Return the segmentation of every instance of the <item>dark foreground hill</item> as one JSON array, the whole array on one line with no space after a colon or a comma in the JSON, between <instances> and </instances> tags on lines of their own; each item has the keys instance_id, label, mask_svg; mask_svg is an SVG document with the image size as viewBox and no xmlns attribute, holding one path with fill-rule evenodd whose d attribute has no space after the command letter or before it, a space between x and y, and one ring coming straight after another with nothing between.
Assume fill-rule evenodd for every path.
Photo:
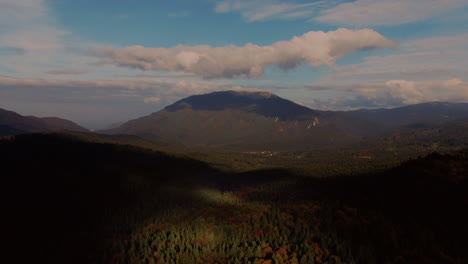
<instances>
[{"instance_id":1,"label":"dark foreground hill","mask_svg":"<svg viewBox=\"0 0 468 264\"><path fill-rule=\"evenodd\" d=\"M468 204L468 154L467 150L447 155L433 154L424 158L408 162L396 168L383 172L323 179L319 170L310 172L317 177L302 177L282 169L273 169L240 173L227 173L216 170L202 162L130 146L87 142L72 135L60 134L35 134L4 138L0 143L0 159L2 167L3 238L10 243L6 251L19 263L368 263L464 263L468 262L465 239L468 235L466 208Z\"/></svg>"},{"instance_id":2,"label":"dark foreground hill","mask_svg":"<svg viewBox=\"0 0 468 264\"><path fill-rule=\"evenodd\" d=\"M48 131L64 130L84 132L87 132L88 130L76 124L71 121L55 117L50 117L40 118L32 116L23 116L11 111L0 109L0 136L5 135L11 135L28 133Z\"/></svg>"},{"instance_id":3,"label":"dark foreground hill","mask_svg":"<svg viewBox=\"0 0 468 264\"><path fill-rule=\"evenodd\" d=\"M413 129L420 129L468 118L468 104L431 103L416 105L393 109L364 110L345 112L322 111L314 110L266 92L243 92L225 91L187 97L153 114L137 119L129 121L116 128L101 132L109 134L129 134L179 147L183 146L193 149L248 151L271 150L277 151L286 150L312 150L325 147L335 147L357 142L366 138L386 135L400 128Z\"/></svg>"}]
</instances>

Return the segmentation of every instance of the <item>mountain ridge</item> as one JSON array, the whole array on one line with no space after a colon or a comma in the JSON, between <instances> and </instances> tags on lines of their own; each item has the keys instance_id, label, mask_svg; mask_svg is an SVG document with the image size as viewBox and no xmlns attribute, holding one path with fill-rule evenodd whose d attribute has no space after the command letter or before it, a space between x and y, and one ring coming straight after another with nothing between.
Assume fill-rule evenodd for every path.
<instances>
[{"instance_id":1,"label":"mountain ridge","mask_svg":"<svg viewBox=\"0 0 468 264\"><path fill-rule=\"evenodd\" d=\"M116 128L100 131L106 134L126 134L138 136L150 140L197 149L222 149L238 151L265 150L307 150L331 146L338 146L355 142L371 137L383 136L399 129L416 129L438 125L468 118L468 104L436 103L427 103L390 109L372 109L349 111L323 111L308 108L268 92L219 91L206 94L190 96L177 101L159 111L143 117L128 121Z\"/></svg>"},{"instance_id":2,"label":"mountain ridge","mask_svg":"<svg viewBox=\"0 0 468 264\"><path fill-rule=\"evenodd\" d=\"M69 120L64 119L56 117L43 117L43 118L32 116L23 116L15 112L8 110L0 108L0 135L24 134L25 133L42 132L60 130L67 130L81 132L88 132L90 131Z\"/></svg>"},{"instance_id":3,"label":"mountain ridge","mask_svg":"<svg viewBox=\"0 0 468 264\"><path fill-rule=\"evenodd\" d=\"M178 101L173 104L166 107L163 109L173 112L189 107L196 110L219 111L229 109L242 109L269 117L277 117L283 120L294 120L307 117L309 115L318 115L320 112L295 103L268 92L258 92L221 91L200 95L193 95Z\"/></svg>"}]
</instances>

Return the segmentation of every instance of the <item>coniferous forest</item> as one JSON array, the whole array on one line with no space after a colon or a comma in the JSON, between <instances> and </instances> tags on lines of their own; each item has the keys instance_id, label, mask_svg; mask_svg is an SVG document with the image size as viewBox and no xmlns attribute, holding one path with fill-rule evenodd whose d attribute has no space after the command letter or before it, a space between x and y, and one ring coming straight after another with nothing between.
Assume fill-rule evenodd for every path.
<instances>
[{"instance_id":1,"label":"coniferous forest","mask_svg":"<svg viewBox=\"0 0 468 264\"><path fill-rule=\"evenodd\" d=\"M86 134L60 133L45 133L4 137L0 142L0 158L2 166L3 238L10 242L5 254L16 263L129 263L133 264L194 263L307 264L316 263L468 263L467 237L468 207L468 149L447 149L442 153L434 153L431 148L401 154L379 157L368 146L356 147L353 154L345 149L320 155L316 153L224 153L219 155L195 153L182 155L175 152L160 152L140 142L119 144L118 140ZM377 143L372 146L377 149L386 143Z\"/></svg>"}]
</instances>

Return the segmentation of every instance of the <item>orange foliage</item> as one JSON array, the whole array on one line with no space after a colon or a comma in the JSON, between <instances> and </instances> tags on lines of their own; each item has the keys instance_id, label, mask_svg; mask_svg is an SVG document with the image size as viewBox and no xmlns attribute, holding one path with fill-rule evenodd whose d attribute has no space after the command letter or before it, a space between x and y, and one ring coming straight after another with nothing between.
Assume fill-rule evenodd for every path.
<instances>
[{"instance_id":1,"label":"orange foliage","mask_svg":"<svg viewBox=\"0 0 468 264\"><path fill-rule=\"evenodd\" d=\"M273 254L273 249L272 247L268 245L267 247L266 245L266 247L262 249L262 255L263 259L265 257Z\"/></svg>"},{"instance_id":2,"label":"orange foliage","mask_svg":"<svg viewBox=\"0 0 468 264\"><path fill-rule=\"evenodd\" d=\"M261 230L254 230L251 232L251 236L256 239L258 239L262 237L263 235L263 231Z\"/></svg>"}]
</instances>

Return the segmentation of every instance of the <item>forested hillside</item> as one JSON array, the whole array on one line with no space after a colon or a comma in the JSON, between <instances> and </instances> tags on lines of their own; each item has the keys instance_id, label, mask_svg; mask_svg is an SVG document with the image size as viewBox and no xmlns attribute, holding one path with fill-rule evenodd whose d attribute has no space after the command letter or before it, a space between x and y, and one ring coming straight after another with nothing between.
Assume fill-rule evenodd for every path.
<instances>
[{"instance_id":1,"label":"forested hillside","mask_svg":"<svg viewBox=\"0 0 468 264\"><path fill-rule=\"evenodd\" d=\"M327 172L310 165L307 177L286 169L268 169L237 172L221 171L199 161L132 146L88 142L68 134L38 134L2 138L0 142L0 159L2 163L2 200L4 204L6 225L5 235L13 249L8 251L20 262L62 263L467 263L468 254L461 241L468 236L467 217L464 212L468 202L467 190L468 154L465 150L446 155L432 154L427 157L407 162L398 167L380 172L324 177Z\"/></svg>"},{"instance_id":2,"label":"forested hillside","mask_svg":"<svg viewBox=\"0 0 468 264\"><path fill-rule=\"evenodd\" d=\"M88 130L80 126L73 122L68 120L55 117L47 117L41 118L33 116L23 116L17 113L0 108L0 136L1 136L30 133L37 132L62 130L84 132L88 132Z\"/></svg>"}]
</instances>

